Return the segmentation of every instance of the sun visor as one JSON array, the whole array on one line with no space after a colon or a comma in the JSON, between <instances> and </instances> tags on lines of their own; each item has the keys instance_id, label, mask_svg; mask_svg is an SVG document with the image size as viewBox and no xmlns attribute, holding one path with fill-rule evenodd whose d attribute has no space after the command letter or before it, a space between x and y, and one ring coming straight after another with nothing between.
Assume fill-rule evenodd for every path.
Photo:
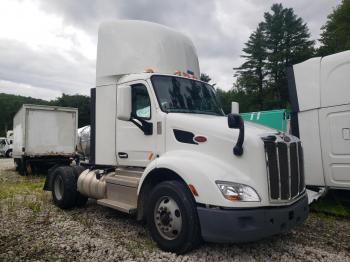
<instances>
[{"instance_id":1,"label":"sun visor","mask_svg":"<svg viewBox=\"0 0 350 262\"><path fill-rule=\"evenodd\" d=\"M165 26L149 22L128 20L120 20L122 21L107 22L100 25L98 36L96 74L96 85L106 84L111 77L134 73L141 73L148 69L152 69L155 73L173 74L177 71L188 72L193 73L195 77L199 78L200 74L198 59L195 48L192 42L188 37Z\"/></svg>"}]
</instances>

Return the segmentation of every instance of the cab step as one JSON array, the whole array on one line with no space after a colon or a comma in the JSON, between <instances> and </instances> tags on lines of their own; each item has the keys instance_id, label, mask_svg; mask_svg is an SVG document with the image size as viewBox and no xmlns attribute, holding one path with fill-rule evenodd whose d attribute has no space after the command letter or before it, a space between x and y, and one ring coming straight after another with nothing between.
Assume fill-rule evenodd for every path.
<instances>
[{"instance_id":1,"label":"cab step","mask_svg":"<svg viewBox=\"0 0 350 262\"><path fill-rule=\"evenodd\" d=\"M136 177L140 178L142 175L144 171L144 168L134 167L120 167L115 170L116 175L122 176L135 177Z\"/></svg>"},{"instance_id":2,"label":"cab step","mask_svg":"<svg viewBox=\"0 0 350 262\"><path fill-rule=\"evenodd\" d=\"M108 199L99 199L101 200L97 200L97 203L103 206L105 206L125 213L132 214L136 213L137 209L136 206L131 205L126 203Z\"/></svg>"},{"instance_id":3,"label":"cab step","mask_svg":"<svg viewBox=\"0 0 350 262\"><path fill-rule=\"evenodd\" d=\"M114 175L106 177L106 183L112 183L110 184L120 185L128 187L132 187L137 188L139 183L140 178L131 176L119 175L115 174L117 175Z\"/></svg>"},{"instance_id":4,"label":"cab step","mask_svg":"<svg viewBox=\"0 0 350 262\"><path fill-rule=\"evenodd\" d=\"M137 204L137 190L139 183L141 177L144 169L136 168L120 168L116 170L115 174L107 176L105 180L106 182L106 199L97 200L99 204L110 207L123 212L131 214L136 212Z\"/></svg>"}]
</instances>

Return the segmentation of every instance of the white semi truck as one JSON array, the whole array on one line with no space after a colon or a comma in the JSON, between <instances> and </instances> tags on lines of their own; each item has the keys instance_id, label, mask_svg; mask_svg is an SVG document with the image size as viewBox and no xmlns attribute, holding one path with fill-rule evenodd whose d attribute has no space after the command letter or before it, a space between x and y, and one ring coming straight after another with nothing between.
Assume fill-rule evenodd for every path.
<instances>
[{"instance_id":1,"label":"white semi truck","mask_svg":"<svg viewBox=\"0 0 350 262\"><path fill-rule=\"evenodd\" d=\"M290 98L292 109L292 115L291 122L292 134L298 137L303 141L304 155L305 161L306 185L315 191L323 192L327 189L350 189L350 91L349 87L350 79L350 51L346 51L324 57L319 57L313 58L289 68L288 74L289 78L289 84Z\"/></svg>"},{"instance_id":2,"label":"white semi truck","mask_svg":"<svg viewBox=\"0 0 350 262\"><path fill-rule=\"evenodd\" d=\"M178 253L184 253L194 248L203 240L213 242L246 242L258 240L290 229L302 223L308 217L308 203L305 191L302 145L298 138L253 124L245 124L240 116L236 114L225 116L216 99L214 88L207 83L197 80L200 74L196 51L191 41L184 35L161 25L138 21L120 21L101 24L99 31L97 54L96 87L91 90L92 111L90 164L86 166L61 166L52 171L47 178L44 189L52 191L54 204L62 208L70 208L83 205L90 198L96 199L98 204L134 215L140 220L146 220L152 237L161 249Z\"/></svg>"}]
</instances>

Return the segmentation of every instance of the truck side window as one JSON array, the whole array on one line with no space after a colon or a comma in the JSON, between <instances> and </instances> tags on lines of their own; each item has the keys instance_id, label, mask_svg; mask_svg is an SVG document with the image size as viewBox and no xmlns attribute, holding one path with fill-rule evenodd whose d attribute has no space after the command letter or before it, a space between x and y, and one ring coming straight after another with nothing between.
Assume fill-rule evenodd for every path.
<instances>
[{"instance_id":1,"label":"truck side window","mask_svg":"<svg viewBox=\"0 0 350 262\"><path fill-rule=\"evenodd\" d=\"M134 84L136 85L132 85L132 114L138 117L145 119L151 119L151 104L149 96L147 90L146 86L142 84Z\"/></svg>"}]
</instances>

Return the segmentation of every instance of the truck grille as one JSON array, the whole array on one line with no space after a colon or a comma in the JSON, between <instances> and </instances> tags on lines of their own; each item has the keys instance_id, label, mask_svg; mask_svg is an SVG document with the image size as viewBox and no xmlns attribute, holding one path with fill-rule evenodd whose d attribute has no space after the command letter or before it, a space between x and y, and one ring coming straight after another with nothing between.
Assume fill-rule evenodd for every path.
<instances>
[{"instance_id":1,"label":"truck grille","mask_svg":"<svg viewBox=\"0 0 350 262\"><path fill-rule=\"evenodd\" d=\"M287 201L297 197L305 190L303 154L301 143L300 141L293 137L287 136L272 135L262 138L264 142L269 187L270 201Z\"/></svg>"}]
</instances>

